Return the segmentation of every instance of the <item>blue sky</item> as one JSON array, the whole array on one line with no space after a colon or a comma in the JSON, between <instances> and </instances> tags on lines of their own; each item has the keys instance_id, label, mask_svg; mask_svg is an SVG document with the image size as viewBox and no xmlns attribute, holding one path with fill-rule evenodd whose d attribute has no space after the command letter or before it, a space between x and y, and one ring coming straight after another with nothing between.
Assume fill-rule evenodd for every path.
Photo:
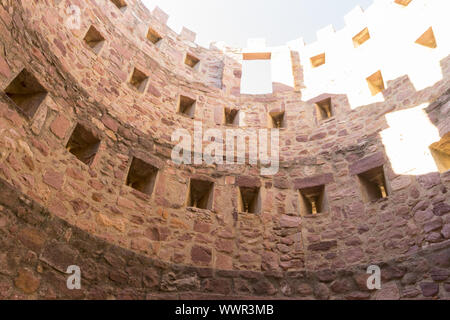
<instances>
[{"instance_id":1,"label":"blue sky","mask_svg":"<svg viewBox=\"0 0 450 320\"><path fill-rule=\"evenodd\" d=\"M178 33L183 25L197 32L197 43L208 48L210 42L217 41L224 41L229 44L245 47L248 38L267 38L267 46L285 45L288 41L303 37L307 44L316 40L316 31L332 23L337 30L344 26L343 16L359 4L365 10L374 0L141 0L152 10L157 5L170 15L168 25Z\"/></svg>"}]
</instances>

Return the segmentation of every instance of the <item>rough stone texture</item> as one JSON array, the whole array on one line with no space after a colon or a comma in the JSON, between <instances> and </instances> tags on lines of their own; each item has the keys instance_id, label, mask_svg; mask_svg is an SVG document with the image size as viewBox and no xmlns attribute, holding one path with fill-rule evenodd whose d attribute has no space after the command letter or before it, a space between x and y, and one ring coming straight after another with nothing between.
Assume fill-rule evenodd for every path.
<instances>
[{"instance_id":1,"label":"rough stone texture","mask_svg":"<svg viewBox=\"0 0 450 320\"><path fill-rule=\"evenodd\" d=\"M399 298L405 299L448 298L449 239L450 207L450 174L434 172L410 174L407 160L404 164L405 174L398 173L381 138L389 126L387 115L427 104L426 114L441 134L449 131L448 115L450 58L437 55L442 78L424 89L416 90L406 74L390 79L383 93L355 107L349 100L356 89L349 84L344 91L331 86L334 78L317 87L307 81L314 72L307 69L307 45L299 51L290 49L296 88L266 95L240 95L242 49L226 47L222 50L206 49L191 43L194 34L185 31L185 40L166 26L167 16L158 9L152 14L134 0L129 0L127 10L121 12L109 1L76 1L84 15L80 30L62 27L67 18L64 1L56 5L47 1L1 1L0 6L0 88L2 92L24 66L47 89L48 96L31 119L24 117L15 104L2 93L0 97L0 289L3 298L15 298L30 295L34 298L83 298L102 299L110 297L155 298L214 296L215 286L224 295L279 298L354 299ZM178 127L194 132L193 120L176 113L179 93L196 99L195 119L203 122L204 130L212 128L225 132L229 127L217 122L217 108L235 108L245 113L246 128L258 129L267 127L267 110L286 110L286 127L280 133L280 170L276 176L261 176L259 164L234 166L216 165L178 166L169 160L174 145L170 136ZM69 132L78 122L101 139L100 147L89 165L82 163L66 149ZM125 185L132 156L138 156L159 168L153 194L145 195ZM389 197L365 203L355 174L384 164ZM328 214L300 217L298 188L311 186L325 182L329 210ZM212 210L185 208L190 177L206 177L215 184ZM238 186L260 187L261 211L259 215L238 213ZM379 294L364 289L362 273L371 264L383 264L383 276L387 286ZM80 264L87 283L82 292L67 291L63 273L69 264ZM91 24L95 24L107 43L97 55L82 39ZM327 121L318 121L314 102L332 97L335 116ZM146 91L140 93L127 82L135 65L149 75ZM151 25L164 39L158 47L153 45L143 37ZM183 63L187 52L201 60L196 71ZM349 69L342 73L347 75L360 74Z\"/></svg>"}]
</instances>

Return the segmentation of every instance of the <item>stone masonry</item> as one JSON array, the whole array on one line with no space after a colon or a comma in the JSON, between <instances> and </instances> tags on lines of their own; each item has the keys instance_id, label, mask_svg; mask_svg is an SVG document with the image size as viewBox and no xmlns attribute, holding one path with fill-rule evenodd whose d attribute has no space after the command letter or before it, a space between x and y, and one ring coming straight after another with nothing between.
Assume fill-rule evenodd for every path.
<instances>
[{"instance_id":1,"label":"stone masonry","mask_svg":"<svg viewBox=\"0 0 450 320\"><path fill-rule=\"evenodd\" d=\"M157 7L152 13L138 0L111 1L107 0L0 0L0 299L99 299L110 298L153 299L255 298L292 299L448 299L450 295L450 63L447 21L438 15L446 1L436 0L434 6L421 0L403 1L379 0L365 13L353 13L347 18L348 28L333 35L321 33L318 43L304 46L297 41L287 46L294 81L291 88L275 82L273 93L262 95L240 95L243 49L214 44L208 49L195 45L195 34L186 28L178 35L166 25L168 16ZM268 128L280 123L280 171L274 176L260 176L260 165L176 165L171 159L173 132L180 127L194 133L194 121L200 121L206 129ZM384 55L378 59L373 45L384 41L371 25L375 13L384 8L408 22L423 5L430 13L420 23L404 31L413 38L410 44L398 46L395 57ZM423 65L439 65L440 76L421 88L415 83L414 73L420 62L410 66L411 76L385 62L411 52L423 58ZM348 34L347 39L356 67L344 70L327 49ZM66 290L66 268L78 264L82 270L83 290ZM382 290L368 291L366 268L374 264L382 269ZM419 130L428 146L416 156L402 157L417 145L400 142ZM395 116L400 114L426 121L428 131L421 127L407 129L408 120L396 127ZM361 77L361 90L355 83L362 59L368 59L374 67ZM245 116L245 123L227 122L226 109ZM401 152L395 153L394 138L397 131ZM369 25L370 38L362 26Z\"/></svg>"}]
</instances>

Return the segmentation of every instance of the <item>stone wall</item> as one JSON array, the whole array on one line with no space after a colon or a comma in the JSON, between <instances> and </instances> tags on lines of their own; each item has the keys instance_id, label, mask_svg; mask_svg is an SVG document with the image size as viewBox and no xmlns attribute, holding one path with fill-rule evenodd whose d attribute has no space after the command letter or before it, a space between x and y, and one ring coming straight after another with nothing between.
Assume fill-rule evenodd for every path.
<instances>
[{"instance_id":1,"label":"stone wall","mask_svg":"<svg viewBox=\"0 0 450 320\"><path fill-rule=\"evenodd\" d=\"M401 299L448 299L450 295L450 253L448 242L432 246L419 252L389 261L378 261L382 274L382 290L369 291L366 285L367 277L366 266L356 266L346 269L326 269L316 272L304 270L286 272L268 271L264 272L242 271L229 271L170 264L115 246L80 229L53 215L29 198L24 196L10 185L0 180L1 193L0 200L0 243L3 249L0 255L0 299L212 299ZM68 290L66 286L67 277L66 270L69 265L81 265L82 290Z\"/></svg>"},{"instance_id":2,"label":"stone wall","mask_svg":"<svg viewBox=\"0 0 450 320\"><path fill-rule=\"evenodd\" d=\"M353 275L373 264L386 261L407 271L386 280L395 280L388 287L393 297L420 297L422 287L435 289L433 268L420 271L419 262L447 258L450 222L449 172L430 171L419 174L393 166L395 157L388 152L383 133L390 128L387 115L428 105L425 115L444 137L449 131L449 57L440 60L442 79L422 90L416 90L407 76L393 79L379 96L383 101L352 108L346 94L324 94L307 101L303 100L298 76L295 90L260 96L239 95L240 70L239 51L200 48L193 43L193 35L186 29L178 36L166 26L166 15L158 10L151 13L137 1L128 0L126 9L119 10L111 1L0 1L0 89L0 178L5 181L1 194L7 203L10 192L31 200L7 205L2 212L7 219L1 230L6 234L4 255L6 283L20 276L16 287L43 283L33 291L34 297L60 297L64 295L62 267L54 258L52 241L63 241L62 248L94 269L91 295L107 293L119 298L121 291L141 297L160 291L176 291L175 297L183 297L182 291L202 293L219 290L239 296L292 296L316 298L335 297L375 298L377 294L358 291ZM272 177L260 176L260 167L248 165L231 166L177 165L170 160L172 148L171 133L180 127L194 132L194 120L177 112L180 94L196 100L194 119L203 122L205 128L230 129L223 122L223 108L237 108L246 114L246 128L267 128L269 112L285 111L285 125L280 134L280 172ZM383 166L388 197L372 201L365 200L358 174ZM134 156L157 170L153 192L141 192L127 185ZM190 178L214 182L212 205L208 210L186 206ZM303 215L299 190L324 184L327 200L326 210L318 215ZM10 85L19 76L46 89L45 98L39 103L40 91L23 106ZM239 187L260 187L261 207L259 214L239 212ZM92 136L87 140L100 141L85 164L71 152L84 136L74 134L79 124ZM335 116L325 121L319 121L316 103L331 97ZM67 28L67 10L72 3L81 9L80 29ZM97 246L119 253L121 268L107 266L116 264L90 248ZM105 42L92 49L83 39L93 25ZM199 59L201 64L194 70L183 63L187 52ZM164 38L157 46L146 38L149 26ZM39 207L44 207L48 221L45 225L27 220L20 222L26 211L31 219L43 219ZM149 78L136 87L132 78L135 68ZM24 235L25 247L15 248L13 237ZM438 270L437 282L446 280L445 262ZM444 297L449 287L443 284L437 293L423 295ZM69 234L46 232L45 228L65 229ZM152 270L154 264L157 275L144 276L142 268ZM294 72L301 72L301 60L294 62ZM3 294L10 299L15 289L10 288ZM326 280L316 280L323 270ZM133 268L137 255L142 263ZM129 283L136 276L140 285ZM290 288L291 282L305 289ZM13 232L14 225L26 231ZM17 249L19 259L10 258Z\"/></svg>"}]
</instances>

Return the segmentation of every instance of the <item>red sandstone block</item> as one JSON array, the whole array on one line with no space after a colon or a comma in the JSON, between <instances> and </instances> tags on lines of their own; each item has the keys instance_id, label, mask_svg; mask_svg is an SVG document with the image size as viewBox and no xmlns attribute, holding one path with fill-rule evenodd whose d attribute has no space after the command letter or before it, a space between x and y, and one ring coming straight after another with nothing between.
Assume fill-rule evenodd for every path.
<instances>
[{"instance_id":1,"label":"red sandstone block","mask_svg":"<svg viewBox=\"0 0 450 320\"><path fill-rule=\"evenodd\" d=\"M231 270L233 267L233 261L232 257L229 256L221 253L217 253L216 255L216 259L215 268L221 270Z\"/></svg>"},{"instance_id":2,"label":"red sandstone block","mask_svg":"<svg viewBox=\"0 0 450 320\"><path fill-rule=\"evenodd\" d=\"M193 246L191 252L191 258L193 263L199 265L205 266L210 264L212 259L212 253L211 249L203 247L197 246Z\"/></svg>"},{"instance_id":3,"label":"red sandstone block","mask_svg":"<svg viewBox=\"0 0 450 320\"><path fill-rule=\"evenodd\" d=\"M117 205L123 207L131 209L135 208L134 207L134 202L123 197L120 197L120 195L117 201Z\"/></svg>"},{"instance_id":4,"label":"red sandstone block","mask_svg":"<svg viewBox=\"0 0 450 320\"><path fill-rule=\"evenodd\" d=\"M302 179L296 179L294 182L294 189L302 189L319 186L328 184L334 182L334 179L333 174L329 173L327 174L319 175Z\"/></svg>"},{"instance_id":5,"label":"red sandstone block","mask_svg":"<svg viewBox=\"0 0 450 320\"><path fill-rule=\"evenodd\" d=\"M216 242L216 249L219 251L227 253L232 253L234 248L234 241L232 240L218 239Z\"/></svg>"},{"instance_id":6,"label":"red sandstone block","mask_svg":"<svg viewBox=\"0 0 450 320\"><path fill-rule=\"evenodd\" d=\"M148 87L148 92L154 96L158 98L160 98L162 94L160 92L156 87L151 84L149 84Z\"/></svg>"},{"instance_id":7,"label":"red sandstone block","mask_svg":"<svg viewBox=\"0 0 450 320\"><path fill-rule=\"evenodd\" d=\"M0 56L0 74L4 75L7 79L8 78L11 76L11 71L8 65L2 56Z\"/></svg>"},{"instance_id":8,"label":"red sandstone block","mask_svg":"<svg viewBox=\"0 0 450 320\"><path fill-rule=\"evenodd\" d=\"M256 187L261 187L261 182L259 178L250 176L239 176L236 178L236 182L235 184L240 187L245 187L249 188Z\"/></svg>"},{"instance_id":9,"label":"red sandstone block","mask_svg":"<svg viewBox=\"0 0 450 320\"><path fill-rule=\"evenodd\" d=\"M64 116L60 115L55 118L50 127L50 129L58 138L63 139L64 139L65 135L66 135L67 131L71 125L70 121L65 118Z\"/></svg>"},{"instance_id":10,"label":"red sandstone block","mask_svg":"<svg viewBox=\"0 0 450 320\"><path fill-rule=\"evenodd\" d=\"M66 175L67 175L72 178L76 180L83 181L84 179L83 173L78 168L74 167L71 167L66 169Z\"/></svg>"},{"instance_id":11,"label":"red sandstone block","mask_svg":"<svg viewBox=\"0 0 450 320\"><path fill-rule=\"evenodd\" d=\"M211 224L206 223L198 221L197 220L194 224L194 231L199 232L204 234L208 234L210 231Z\"/></svg>"},{"instance_id":12,"label":"red sandstone block","mask_svg":"<svg viewBox=\"0 0 450 320\"><path fill-rule=\"evenodd\" d=\"M320 242L315 244L311 244L308 248L308 250L317 251L327 251L331 249L332 248L337 247L337 241L323 241L325 242Z\"/></svg>"},{"instance_id":13,"label":"red sandstone block","mask_svg":"<svg viewBox=\"0 0 450 320\"><path fill-rule=\"evenodd\" d=\"M301 218L292 216L283 215L280 219L280 227L285 228L296 228L300 226L301 222Z\"/></svg>"},{"instance_id":14,"label":"red sandstone block","mask_svg":"<svg viewBox=\"0 0 450 320\"><path fill-rule=\"evenodd\" d=\"M102 118L101 120L102 122L106 127L114 132L117 132L119 125L116 120L115 120L109 116L105 114Z\"/></svg>"},{"instance_id":15,"label":"red sandstone block","mask_svg":"<svg viewBox=\"0 0 450 320\"><path fill-rule=\"evenodd\" d=\"M54 199L48 206L48 210L53 214L57 216L62 217L66 216L67 212L67 208L63 205L61 201L57 199Z\"/></svg>"},{"instance_id":16,"label":"red sandstone block","mask_svg":"<svg viewBox=\"0 0 450 320\"><path fill-rule=\"evenodd\" d=\"M44 183L56 189L57 190L61 190L62 187L64 183L64 175L51 169L50 169L44 174L43 179Z\"/></svg>"},{"instance_id":17,"label":"red sandstone block","mask_svg":"<svg viewBox=\"0 0 450 320\"><path fill-rule=\"evenodd\" d=\"M21 242L27 247L32 250L36 252L40 252L45 242L45 238L46 238L45 234L33 228L28 227L24 227L18 234L18 237Z\"/></svg>"},{"instance_id":18,"label":"red sandstone block","mask_svg":"<svg viewBox=\"0 0 450 320\"><path fill-rule=\"evenodd\" d=\"M432 297L438 294L439 292L439 283L425 282L424 283L420 283L420 285L422 292L423 296L428 297Z\"/></svg>"},{"instance_id":19,"label":"red sandstone block","mask_svg":"<svg viewBox=\"0 0 450 320\"><path fill-rule=\"evenodd\" d=\"M27 294L31 294L35 292L39 287L40 283L40 279L39 278L35 276L33 272L27 269L21 268L19 272L18 276L14 281L15 286Z\"/></svg>"},{"instance_id":20,"label":"red sandstone block","mask_svg":"<svg viewBox=\"0 0 450 320\"><path fill-rule=\"evenodd\" d=\"M383 152L379 152L375 154L362 159L357 161L353 163L349 166L349 170L351 175L356 175L375 168L384 165L385 161L386 161Z\"/></svg>"}]
</instances>

